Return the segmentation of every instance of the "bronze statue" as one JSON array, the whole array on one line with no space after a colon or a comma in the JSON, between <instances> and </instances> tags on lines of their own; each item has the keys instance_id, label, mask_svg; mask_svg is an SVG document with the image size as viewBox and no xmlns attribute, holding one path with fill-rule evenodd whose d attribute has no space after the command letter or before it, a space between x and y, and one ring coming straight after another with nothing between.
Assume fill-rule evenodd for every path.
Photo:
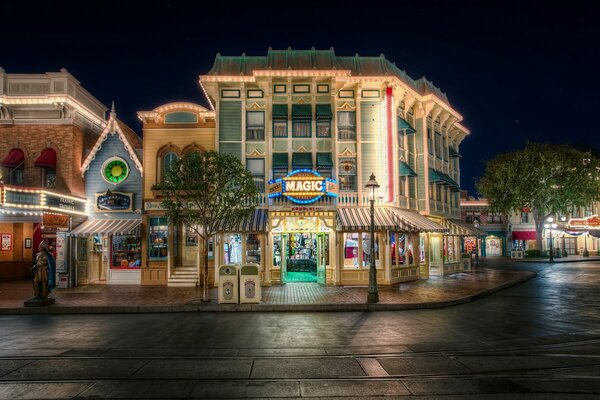
<instances>
[{"instance_id":1,"label":"bronze statue","mask_svg":"<svg viewBox=\"0 0 600 400\"><path fill-rule=\"evenodd\" d=\"M55 261L45 241L42 241L39 246L39 251L35 257L35 263L32 268L33 280L34 298L31 299L25 302L25 306L41 306L53 304L55 299L47 297L55 285L55 274L56 272Z\"/></svg>"}]
</instances>

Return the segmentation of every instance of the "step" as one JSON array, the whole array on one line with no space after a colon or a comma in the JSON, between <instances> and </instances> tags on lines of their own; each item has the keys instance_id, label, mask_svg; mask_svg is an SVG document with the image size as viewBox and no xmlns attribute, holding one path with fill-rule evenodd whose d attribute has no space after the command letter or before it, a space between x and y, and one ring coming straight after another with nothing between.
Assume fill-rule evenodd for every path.
<instances>
[{"instance_id":1,"label":"step","mask_svg":"<svg viewBox=\"0 0 600 400\"><path fill-rule=\"evenodd\" d=\"M196 282L173 282L169 281L167 284L168 287L195 287L197 286Z\"/></svg>"},{"instance_id":2,"label":"step","mask_svg":"<svg viewBox=\"0 0 600 400\"><path fill-rule=\"evenodd\" d=\"M196 276L198 275L197 271L171 271L171 275L185 275Z\"/></svg>"},{"instance_id":3,"label":"step","mask_svg":"<svg viewBox=\"0 0 600 400\"><path fill-rule=\"evenodd\" d=\"M198 281L196 277L172 277L168 279L168 282L194 282L194 283Z\"/></svg>"}]
</instances>

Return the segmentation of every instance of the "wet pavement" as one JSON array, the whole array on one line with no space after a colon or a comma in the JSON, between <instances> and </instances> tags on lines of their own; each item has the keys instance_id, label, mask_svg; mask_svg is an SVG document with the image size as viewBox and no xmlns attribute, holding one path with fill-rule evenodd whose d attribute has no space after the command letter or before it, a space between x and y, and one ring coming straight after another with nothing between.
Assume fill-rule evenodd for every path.
<instances>
[{"instance_id":1,"label":"wet pavement","mask_svg":"<svg viewBox=\"0 0 600 400\"><path fill-rule=\"evenodd\" d=\"M280 286L263 287L261 305L217 305L217 288L210 289L210 303L201 302L202 293L200 287L180 287L98 284L66 289L55 289L50 296L56 299L55 305L42 308L25 308L22 303L32 296L31 283L26 281L0 283L0 313L107 312L171 312L194 311L279 311L294 310L315 311L322 310L403 309L437 307L458 304L532 278L535 273L519 270L505 271L497 269L478 268L471 272L462 273L393 285L379 287L379 305L366 305L367 286L325 286L314 283L290 283Z\"/></svg>"}]
</instances>

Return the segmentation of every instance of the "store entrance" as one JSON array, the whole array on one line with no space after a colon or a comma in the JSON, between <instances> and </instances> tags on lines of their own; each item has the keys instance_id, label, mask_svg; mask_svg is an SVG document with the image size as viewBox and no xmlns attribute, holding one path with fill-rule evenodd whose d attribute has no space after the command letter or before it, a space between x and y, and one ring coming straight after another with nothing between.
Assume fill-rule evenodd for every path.
<instances>
[{"instance_id":1,"label":"store entrance","mask_svg":"<svg viewBox=\"0 0 600 400\"><path fill-rule=\"evenodd\" d=\"M326 283L326 267L329 261L329 234L313 232L289 232L274 235L274 265L280 267L282 283L313 282L324 284Z\"/></svg>"}]
</instances>

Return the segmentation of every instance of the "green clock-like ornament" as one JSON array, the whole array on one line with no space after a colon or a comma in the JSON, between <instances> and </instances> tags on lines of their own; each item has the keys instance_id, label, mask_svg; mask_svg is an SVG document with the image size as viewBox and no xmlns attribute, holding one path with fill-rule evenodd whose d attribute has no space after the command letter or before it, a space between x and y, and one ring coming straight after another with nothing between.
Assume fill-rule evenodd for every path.
<instances>
[{"instance_id":1,"label":"green clock-like ornament","mask_svg":"<svg viewBox=\"0 0 600 400\"><path fill-rule=\"evenodd\" d=\"M104 166L103 171L104 178L109 182L116 185L124 181L128 177L129 169L127 163L123 160L119 158L109 160Z\"/></svg>"}]
</instances>

